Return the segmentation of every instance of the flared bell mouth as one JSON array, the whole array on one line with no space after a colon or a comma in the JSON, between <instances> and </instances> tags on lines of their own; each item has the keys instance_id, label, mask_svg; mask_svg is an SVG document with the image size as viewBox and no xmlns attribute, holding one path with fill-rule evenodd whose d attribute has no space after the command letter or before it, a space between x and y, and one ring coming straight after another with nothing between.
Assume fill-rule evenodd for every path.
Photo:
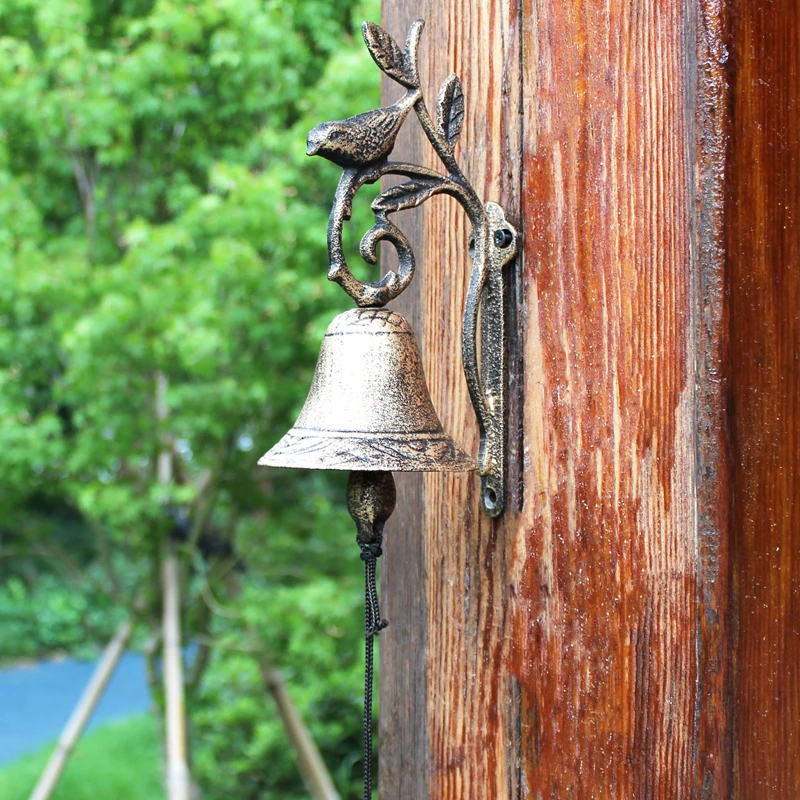
<instances>
[{"instance_id":1,"label":"flared bell mouth","mask_svg":"<svg viewBox=\"0 0 800 800\"><path fill-rule=\"evenodd\" d=\"M383 433L378 437L372 434L357 432L327 431L293 428L266 454L258 461L259 465L305 469L378 471L402 472L407 471L456 472L477 470L478 464L443 431L424 433Z\"/></svg>"},{"instance_id":2,"label":"flared bell mouth","mask_svg":"<svg viewBox=\"0 0 800 800\"><path fill-rule=\"evenodd\" d=\"M472 471L478 466L445 432L431 401L414 332L402 314L383 308L350 309L334 318L325 334L312 385L302 411L293 428L259 461L260 465L309 469L373 471Z\"/></svg>"}]
</instances>

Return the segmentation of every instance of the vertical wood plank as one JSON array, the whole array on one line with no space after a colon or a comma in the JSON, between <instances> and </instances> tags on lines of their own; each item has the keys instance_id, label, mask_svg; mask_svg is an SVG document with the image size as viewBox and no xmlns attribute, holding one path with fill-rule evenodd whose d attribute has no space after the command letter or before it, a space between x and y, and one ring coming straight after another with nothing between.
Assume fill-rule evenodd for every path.
<instances>
[{"instance_id":1,"label":"vertical wood plank","mask_svg":"<svg viewBox=\"0 0 800 800\"><path fill-rule=\"evenodd\" d=\"M380 568L380 585L383 612L390 625L378 638L379 648L379 797L428 798L429 755L427 671L428 621L426 550L423 525L419 513L427 502L423 477L420 473L396 473L397 510L389 521ZM421 299L427 278L425 263L419 263L414 281L393 306L407 317L419 341L428 323L421 312ZM384 6L383 24L400 43L413 21L420 16L427 18L430 13L430 0L424 0L417 9L405 3L394 9ZM394 152L418 164L425 158L422 139L409 120L401 129ZM420 214L402 213L396 217L413 244L415 253L421 253L425 236L424 216ZM397 269L396 252L390 247L382 247L381 270ZM397 84L384 78L383 103L393 103L400 94ZM423 352L423 365L430 369L429 357Z\"/></svg>"},{"instance_id":2,"label":"vertical wood plank","mask_svg":"<svg viewBox=\"0 0 800 800\"><path fill-rule=\"evenodd\" d=\"M428 716L432 760L430 797L447 800L508 797L515 778L509 758L513 717L508 672L501 667L509 645L506 566L517 521L512 511L494 524L480 512L479 481L475 475L448 476L426 475L425 525L429 582ZM465 119L458 156L482 199L502 202L511 220L518 221L520 173L512 164L518 155L520 131L520 87L518 17L515 3L483 2L440 4L425 59L431 98L448 72L460 73L466 98ZM432 395L447 427L462 439L469 452L477 453L479 431L468 397L460 354L460 331L470 267L466 249L470 229L463 211L450 201L429 211L425 253L428 280L422 302L426 319L436 323L427 328L423 348L435 366L429 376ZM511 509L520 504L512 495Z\"/></svg>"},{"instance_id":3,"label":"vertical wood plank","mask_svg":"<svg viewBox=\"0 0 800 800\"><path fill-rule=\"evenodd\" d=\"M398 510L390 522L387 540L398 542L405 532L422 542L425 557L420 582L414 577L414 586L423 588L427 619L426 649L415 652L425 666L426 683L405 684L404 705L426 710L425 730L408 728L411 719L396 720L394 710L382 717L381 796L388 798L508 798L513 782L506 756L513 733L515 715L506 713L512 685L508 674L496 666L507 646L503 609L504 573L508 521L491 526L481 515L475 476L403 476L406 487L414 487L410 503L398 497ZM465 123L457 156L482 197L502 202L512 220L518 218L520 171L510 160L519 152L520 80L517 4L424 2L410 6L400 1L384 3L384 23L400 39L415 16L427 19L421 54L424 87L432 111L441 82L454 70L462 79L466 100ZM460 348L460 330L470 266L467 254L468 222L455 202L442 198L414 212L416 219L402 222L415 247L419 265L414 293L407 292L396 305L416 321L432 396L446 429L471 452L477 452L478 432L463 376ZM382 702L384 710L398 690L389 684L416 637L407 630L395 628L394 637L382 636ZM430 167L442 169L418 129L413 143L399 140L395 153ZM393 553L388 547L383 588L387 606L395 605L402 616L399 586L388 583ZM401 750L418 746L421 738L428 739L428 753L415 762L402 757ZM410 784L402 769L414 771L414 793L400 787ZM510 303L510 325L516 326L519 304ZM518 483L520 470L513 467L519 448L515 446L510 467ZM519 491L510 500L520 506Z\"/></svg>"},{"instance_id":4,"label":"vertical wood plank","mask_svg":"<svg viewBox=\"0 0 800 800\"><path fill-rule=\"evenodd\" d=\"M730 124L727 71L729 32L727 9L721 0L700 0L694 5L688 40L695 48L696 58L687 59L687 74L697 93L689 101L689 122L695 125L689 139L694 142L695 156L690 214L692 221L692 250L694 269L695 457L698 552L698 692L696 794L702 800L731 797L733 776L732 643L733 609L731 603L731 462L728 414L729 378L729 311L726 299L725 194Z\"/></svg>"},{"instance_id":5,"label":"vertical wood plank","mask_svg":"<svg viewBox=\"0 0 800 800\"><path fill-rule=\"evenodd\" d=\"M723 10L715 0L628 3L462 0L415 5L413 14L428 18L422 56L428 98L450 70L462 75L467 116L459 155L483 197L501 201L524 234L524 255L511 272L511 495L509 512L493 524L480 515L475 476L405 477L411 496L400 503L388 539L405 548L400 557L387 550L383 587L390 619L426 608L424 647L409 623L382 640L381 796L384 800L520 798L728 799L731 775L728 513L729 483L725 407L726 311L723 289L723 213L727 119ZM446 428L469 450L477 448L477 431L461 372L459 334L468 267L465 255L466 222L453 202L440 199L417 211L409 230L421 264L414 288L398 305L415 318L432 394ZM385 25L402 38L413 13L402 0L385 0ZM436 167L419 131L397 145L397 154ZM409 652L425 664L425 675L407 682ZM407 586L398 570L413 550L414 565Z\"/></svg>"},{"instance_id":6,"label":"vertical wood plank","mask_svg":"<svg viewBox=\"0 0 800 800\"><path fill-rule=\"evenodd\" d=\"M718 58L698 69L697 48L719 46L718 8L673 2L548 4L526 3L526 145L524 218L536 235L527 239L526 439L530 461L524 519L512 581L519 599L512 667L522 686L528 788L532 797L655 798L726 797L728 789L727 648L726 516L715 503L728 486L719 366L724 338L719 247L723 155L706 102L719 96L722 83Z\"/></svg>"},{"instance_id":7,"label":"vertical wood plank","mask_svg":"<svg viewBox=\"0 0 800 800\"><path fill-rule=\"evenodd\" d=\"M738 616L736 643L736 800L783 800L800 797L800 58L800 6L791 0L735 2L732 20L732 133L728 244L729 248L731 312L732 412L734 452L735 585Z\"/></svg>"}]
</instances>

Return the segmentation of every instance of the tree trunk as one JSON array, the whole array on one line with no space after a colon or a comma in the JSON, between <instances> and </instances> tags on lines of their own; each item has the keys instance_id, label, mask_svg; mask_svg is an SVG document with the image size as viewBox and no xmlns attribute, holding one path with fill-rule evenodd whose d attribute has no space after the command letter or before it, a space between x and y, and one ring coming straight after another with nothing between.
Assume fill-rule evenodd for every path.
<instances>
[{"instance_id":1,"label":"tree trunk","mask_svg":"<svg viewBox=\"0 0 800 800\"><path fill-rule=\"evenodd\" d=\"M400 40L415 16L427 18L420 65L429 98L452 70L464 81L465 123L457 154L483 199L499 201L523 235L523 254L509 270L509 509L494 523L481 514L475 475L399 475L397 512L387 526L382 585L388 628L381 636L381 800L556 798L789 800L800 796L800 372L800 231L800 54L798 6L785 0L601 3L465 0L442 3L384 0L384 25ZM418 255L419 274L397 304L416 328L434 401L446 429L470 452L477 452L477 428L462 373L459 332L468 277L468 224L456 204L437 199L401 221ZM398 140L395 157L436 166L420 131L409 123Z\"/></svg>"}]
</instances>

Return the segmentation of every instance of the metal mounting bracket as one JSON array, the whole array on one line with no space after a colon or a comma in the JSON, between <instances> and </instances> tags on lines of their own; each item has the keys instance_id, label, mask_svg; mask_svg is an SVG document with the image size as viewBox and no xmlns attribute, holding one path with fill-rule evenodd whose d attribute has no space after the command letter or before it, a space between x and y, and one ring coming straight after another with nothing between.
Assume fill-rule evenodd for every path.
<instances>
[{"instance_id":1,"label":"metal mounting bracket","mask_svg":"<svg viewBox=\"0 0 800 800\"><path fill-rule=\"evenodd\" d=\"M502 208L496 202L485 205L485 224L474 231L470 249L473 259L473 269L465 309L462 332L462 352L465 376L480 428L479 471L481 478L481 501L484 512L491 517L502 515L506 505L506 341L503 267L516 256L518 244L518 233L506 219ZM482 239L484 256L479 258L477 243Z\"/></svg>"},{"instance_id":2,"label":"metal mounting bracket","mask_svg":"<svg viewBox=\"0 0 800 800\"><path fill-rule=\"evenodd\" d=\"M406 91L394 104L344 120L321 123L308 134L308 154L322 156L343 168L328 226L329 276L362 308L381 307L401 294L413 278L416 263L409 240L389 217L396 212L416 207L440 193L457 199L472 223L471 245L472 267L462 329L462 348L465 376L480 428L479 466L482 509L493 518L503 513L506 505L505 464L506 376L503 267L517 254L518 235L497 203L484 204L456 161L455 150L464 122L464 99L460 80L453 73L446 78L437 97L435 118L428 112L420 79L417 52L424 21L418 19L410 28L404 49L381 27L366 22L362 30L367 48L380 69ZM360 254L367 263L376 264L379 242L390 242L397 251L399 267L376 282L361 282L354 277L347 263L342 242L344 222L351 218L353 198L362 186L374 183L386 175L402 176L407 180L383 190L371 205L376 224L361 239ZM414 164L389 160L399 130L412 109L443 166L443 172Z\"/></svg>"}]
</instances>

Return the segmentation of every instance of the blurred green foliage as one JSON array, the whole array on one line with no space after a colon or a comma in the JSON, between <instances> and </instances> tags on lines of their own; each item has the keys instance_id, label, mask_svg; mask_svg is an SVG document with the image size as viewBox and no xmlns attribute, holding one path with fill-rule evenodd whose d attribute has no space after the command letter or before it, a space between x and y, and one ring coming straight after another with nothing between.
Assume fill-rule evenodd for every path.
<instances>
[{"instance_id":1,"label":"blurred green foliage","mask_svg":"<svg viewBox=\"0 0 800 800\"><path fill-rule=\"evenodd\" d=\"M262 798L266 800L304 800L309 794L297 781L297 768L292 758L287 758L287 741L281 728L274 722L272 697L264 690L257 662L246 649L249 643L257 650L267 642L274 655L260 654L266 664L277 663L299 712L309 726L327 766L343 797L359 798L361 789L361 751L360 722L362 710L363 660L360 632L362 594L332 578L284 587L250 585L237 605L243 616L219 633L219 648L232 648L207 672L197 710L193 717L197 741L202 743L194 755L197 774L204 777L204 787L213 783L216 798Z\"/></svg>"},{"instance_id":2,"label":"blurred green foliage","mask_svg":"<svg viewBox=\"0 0 800 800\"><path fill-rule=\"evenodd\" d=\"M188 590L184 623L188 637L216 645L203 681L190 687L196 777L207 798L285 798L305 796L280 725L257 675L256 656L282 669L345 798L358 796L355 765L360 747L360 563L345 512L341 477L257 471L254 461L290 426L306 394L322 333L333 313L348 306L345 295L326 281L326 225L338 169L304 154L306 132L318 122L360 112L378 105L379 79L357 31L359 19L379 17L377 0L0 0L0 484L0 659L58 649L80 653L103 640L137 601L144 631L157 629L160 606L158 568L169 503L189 510L192 533L181 549ZM156 481L156 457L164 441L172 442L176 479L167 487ZM168 377L167 420L155 419L156 375ZM350 239L368 228L368 197L358 202Z\"/></svg>"},{"instance_id":3,"label":"blurred green foliage","mask_svg":"<svg viewBox=\"0 0 800 800\"><path fill-rule=\"evenodd\" d=\"M151 717L143 715L104 725L88 733L78 744L53 796L53 800L155 800L164 800L157 725ZM44 768L52 749L51 745L0 769L0 796L5 800L27 800L36 781Z\"/></svg>"},{"instance_id":4,"label":"blurred green foliage","mask_svg":"<svg viewBox=\"0 0 800 800\"><path fill-rule=\"evenodd\" d=\"M0 593L0 632L0 659L9 661L21 658L33 658L45 653L68 652L77 657L89 657L95 654L94 642L108 640L125 617L125 609L112 602L107 594L93 585L77 590L59 574L44 572L28 582L16 575L7 577ZM90 565L86 570L95 580L102 581L105 577L98 565Z\"/></svg>"}]
</instances>

